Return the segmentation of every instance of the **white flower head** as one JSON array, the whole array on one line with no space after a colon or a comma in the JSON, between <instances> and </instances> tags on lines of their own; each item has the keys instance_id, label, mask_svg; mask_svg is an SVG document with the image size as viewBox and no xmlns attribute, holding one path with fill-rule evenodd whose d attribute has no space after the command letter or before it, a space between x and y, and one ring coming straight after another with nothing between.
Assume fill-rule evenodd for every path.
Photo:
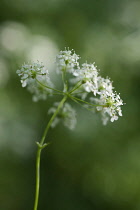
<instances>
[{"instance_id":1,"label":"white flower head","mask_svg":"<svg viewBox=\"0 0 140 210\"><path fill-rule=\"evenodd\" d=\"M16 72L21 78L21 82L23 87L27 86L28 82L29 79L30 81L30 78L35 79L40 75L41 76L48 75L48 70L43 67L45 66L41 63L37 62L37 63L26 64L22 65L21 69Z\"/></svg>"},{"instance_id":2,"label":"white flower head","mask_svg":"<svg viewBox=\"0 0 140 210\"><path fill-rule=\"evenodd\" d=\"M57 72L62 74L62 80L64 84L63 92L54 88L49 76L48 70L46 70L42 63L36 62L38 63L27 64L23 65L21 69L17 70L17 74L21 77L22 86L27 88L33 95L33 101L46 100L48 95L52 95L52 89L55 93L54 94L66 95L75 101L81 102L87 104L86 108L92 111L95 110L101 113L103 124L106 125L109 120L112 122L118 120L119 116L122 116L122 111L121 106L123 105L123 101L120 97L120 95L115 92L113 87L112 82L108 77L104 78L99 75L99 71L95 63L87 64L89 63L84 63L80 66L78 61L80 57L76 54L74 50L69 50L69 48L62 51L60 51L56 58ZM65 103L52 123L53 128L58 122L63 120L64 125L72 129L75 127L76 121L76 114L72 107L67 103ZM58 103L55 103L53 107L49 111L49 113L53 113L57 110ZM90 103L82 100L89 99ZM80 97L80 99L75 97Z\"/></svg>"},{"instance_id":3,"label":"white flower head","mask_svg":"<svg viewBox=\"0 0 140 210\"><path fill-rule=\"evenodd\" d=\"M121 98L120 99L120 95L115 92L114 94L113 91L110 95L106 94L100 95L100 97L98 98L94 98L90 99L93 103L93 101L97 104L99 105L96 107L97 111L101 112L103 124L106 125L109 119L110 119L111 122L113 122L118 119L119 116L122 116L122 112L121 107L123 104L123 102Z\"/></svg>"},{"instance_id":4,"label":"white flower head","mask_svg":"<svg viewBox=\"0 0 140 210\"><path fill-rule=\"evenodd\" d=\"M41 99L46 101L47 95L52 93L52 90L47 88L46 86L53 87L53 85L50 79L49 74L47 69L45 69L44 65L41 63L37 62L37 63L28 64L24 64L19 71L18 69L17 72L17 73L21 78L22 87L26 87L27 85L27 89L33 94L33 101L35 101L35 102Z\"/></svg>"},{"instance_id":5,"label":"white flower head","mask_svg":"<svg viewBox=\"0 0 140 210\"><path fill-rule=\"evenodd\" d=\"M112 85L112 80L111 82L109 78L104 78L100 76L99 76L97 80L98 84L98 94L103 95L104 94L110 96L108 95L112 94L114 87Z\"/></svg>"},{"instance_id":6,"label":"white flower head","mask_svg":"<svg viewBox=\"0 0 140 210\"><path fill-rule=\"evenodd\" d=\"M78 59L79 61L79 55L76 54L73 50L65 49L64 51L60 51L58 55L56 56L57 72L57 73L61 73L62 71L66 71L70 73L74 71L75 69L79 69L79 64Z\"/></svg>"}]
</instances>

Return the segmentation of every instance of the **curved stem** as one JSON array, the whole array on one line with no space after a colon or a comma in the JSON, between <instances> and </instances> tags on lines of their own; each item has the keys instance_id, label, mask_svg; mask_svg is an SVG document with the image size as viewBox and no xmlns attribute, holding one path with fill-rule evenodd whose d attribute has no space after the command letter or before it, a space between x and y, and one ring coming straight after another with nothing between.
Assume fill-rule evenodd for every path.
<instances>
[{"instance_id":1,"label":"curved stem","mask_svg":"<svg viewBox=\"0 0 140 210\"><path fill-rule=\"evenodd\" d=\"M78 98L73 96L69 94L69 96L71 99L75 99L76 100L84 103L94 107L98 106L102 106L104 105L92 104L90 103Z\"/></svg>"},{"instance_id":2,"label":"curved stem","mask_svg":"<svg viewBox=\"0 0 140 210\"><path fill-rule=\"evenodd\" d=\"M74 88L69 92L70 94L79 88L82 84L81 82L82 81L78 81ZM78 84L80 82L79 86Z\"/></svg>"},{"instance_id":3,"label":"curved stem","mask_svg":"<svg viewBox=\"0 0 140 210\"><path fill-rule=\"evenodd\" d=\"M38 206L39 195L40 181L40 161L42 149L46 147L46 146L50 144L48 143L49 144L44 144L45 139L49 129L54 119L58 113L60 109L63 105L67 99L67 96L65 95L59 104L56 110L52 116L46 127L45 131L44 132L41 140L39 144L37 141L38 148L36 158L36 188L35 195L34 210L37 210Z\"/></svg>"},{"instance_id":4,"label":"curved stem","mask_svg":"<svg viewBox=\"0 0 140 210\"><path fill-rule=\"evenodd\" d=\"M40 85L44 87L52 90L58 92L62 94L65 94L63 92L54 88L52 88L43 84L37 79L36 80Z\"/></svg>"},{"instance_id":5,"label":"curved stem","mask_svg":"<svg viewBox=\"0 0 140 210\"><path fill-rule=\"evenodd\" d=\"M86 107L79 102L75 99L71 97L71 98L74 102L78 104L82 107L88 110L88 111L92 111L93 110ZM94 108L95 108L95 107L94 106Z\"/></svg>"},{"instance_id":6,"label":"curved stem","mask_svg":"<svg viewBox=\"0 0 140 210\"><path fill-rule=\"evenodd\" d=\"M64 97L59 104L57 109L52 116L48 124L47 125L47 126L42 137L40 144L41 145L43 146L47 133L54 119L58 113L60 109L63 105L67 98L67 96L64 96Z\"/></svg>"}]
</instances>

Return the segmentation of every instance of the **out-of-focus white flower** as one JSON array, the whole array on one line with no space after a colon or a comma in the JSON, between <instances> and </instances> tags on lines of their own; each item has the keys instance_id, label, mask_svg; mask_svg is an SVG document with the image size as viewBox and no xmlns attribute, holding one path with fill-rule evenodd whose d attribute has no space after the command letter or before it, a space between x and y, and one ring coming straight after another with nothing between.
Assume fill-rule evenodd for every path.
<instances>
[{"instance_id":1,"label":"out-of-focus white flower","mask_svg":"<svg viewBox=\"0 0 140 210\"><path fill-rule=\"evenodd\" d=\"M64 126L65 126L72 130L75 128L77 122L76 117L76 112L71 106L69 103L65 103L61 109L60 110L58 114L55 118L52 124L50 125L54 128L61 120L63 122ZM59 103L57 102L55 102L52 108L49 109L48 114L53 114L56 110L58 106Z\"/></svg>"},{"instance_id":2,"label":"out-of-focus white flower","mask_svg":"<svg viewBox=\"0 0 140 210\"><path fill-rule=\"evenodd\" d=\"M52 91L52 90L47 88L44 86L42 85L46 85L50 87L54 87L53 86L50 80L50 79L43 76L39 76L41 77L38 76L38 79L41 83L40 85L36 80L31 78L28 82L28 86L27 87L28 91L32 93L33 95L32 99L33 99L34 102L37 102L39 100L46 100L48 95L51 95Z\"/></svg>"}]
</instances>

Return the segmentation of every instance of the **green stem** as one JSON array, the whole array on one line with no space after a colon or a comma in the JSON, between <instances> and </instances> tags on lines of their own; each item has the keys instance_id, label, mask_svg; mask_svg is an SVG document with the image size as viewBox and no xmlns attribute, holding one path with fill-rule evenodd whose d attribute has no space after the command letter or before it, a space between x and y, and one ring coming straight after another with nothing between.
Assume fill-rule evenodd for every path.
<instances>
[{"instance_id":1,"label":"green stem","mask_svg":"<svg viewBox=\"0 0 140 210\"><path fill-rule=\"evenodd\" d=\"M50 89L59 93L64 94L62 91L52 88L43 84L37 79L35 80L42 86L46 88Z\"/></svg>"},{"instance_id":2,"label":"green stem","mask_svg":"<svg viewBox=\"0 0 140 210\"><path fill-rule=\"evenodd\" d=\"M66 79L66 67L65 67L62 72L62 80L64 85L63 92L65 92L66 93L68 89L68 83Z\"/></svg>"},{"instance_id":3,"label":"green stem","mask_svg":"<svg viewBox=\"0 0 140 210\"><path fill-rule=\"evenodd\" d=\"M48 143L49 144L44 144L45 139L49 129L54 119L58 113L60 109L63 105L67 99L67 96L65 95L59 104L56 110L52 116L50 120L47 125L41 140L39 144L37 141L38 148L36 158L36 188L35 195L34 210L37 210L38 206L39 195L40 181L40 161L42 149L46 147L46 146L50 144Z\"/></svg>"},{"instance_id":4,"label":"green stem","mask_svg":"<svg viewBox=\"0 0 140 210\"><path fill-rule=\"evenodd\" d=\"M80 81L78 81L74 88L69 92L70 94L76 90L82 85L81 81ZM80 82L79 86L78 84ZM77 86L77 85L78 85L78 86Z\"/></svg>"},{"instance_id":5,"label":"green stem","mask_svg":"<svg viewBox=\"0 0 140 210\"><path fill-rule=\"evenodd\" d=\"M52 116L48 124L47 125L46 129L45 130L42 138L40 144L41 145L43 146L47 133L54 119L58 113L60 109L63 105L67 98L67 96L64 96L60 103L59 104L57 109L53 115Z\"/></svg>"},{"instance_id":6,"label":"green stem","mask_svg":"<svg viewBox=\"0 0 140 210\"><path fill-rule=\"evenodd\" d=\"M36 184L35 195L34 210L37 210L38 206L39 193L40 181L40 163L41 151L42 149L38 147L36 158Z\"/></svg>"},{"instance_id":7,"label":"green stem","mask_svg":"<svg viewBox=\"0 0 140 210\"><path fill-rule=\"evenodd\" d=\"M93 110L86 107L79 102L75 99L74 100L71 96L71 98L74 102L78 104L89 111L91 111ZM95 107L94 106L94 108L95 108Z\"/></svg>"},{"instance_id":8,"label":"green stem","mask_svg":"<svg viewBox=\"0 0 140 210\"><path fill-rule=\"evenodd\" d=\"M73 96L69 94L68 96L72 99L75 99L76 100L84 103L94 107L97 106L102 106L104 105L92 104L90 103L78 98Z\"/></svg>"},{"instance_id":9,"label":"green stem","mask_svg":"<svg viewBox=\"0 0 140 210\"><path fill-rule=\"evenodd\" d=\"M88 93L86 91L82 91L80 92L72 93L72 95L84 93Z\"/></svg>"},{"instance_id":10,"label":"green stem","mask_svg":"<svg viewBox=\"0 0 140 210\"><path fill-rule=\"evenodd\" d=\"M61 96L65 94L59 93L50 93L47 95L51 95L49 96L54 95L61 95Z\"/></svg>"}]
</instances>

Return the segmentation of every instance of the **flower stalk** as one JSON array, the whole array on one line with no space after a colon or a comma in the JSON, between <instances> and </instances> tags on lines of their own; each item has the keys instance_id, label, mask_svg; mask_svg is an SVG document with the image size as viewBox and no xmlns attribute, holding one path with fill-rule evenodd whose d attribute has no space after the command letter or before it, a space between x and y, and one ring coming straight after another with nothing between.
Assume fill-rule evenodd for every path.
<instances>
[{"instance_id":1,"label":"flower stalk","mask_svg":"<svg viewBox=\"0 0 140 210\"><path fill-rule=\"evenodd\" d=\"M41 140L39 144L39 142L37 142L38 150L37 148L36 163L36 186L35 195L34 210L37 210L38 206L39 197L40 185L40 165L41 153L44 148L50 144L50 142L48 143L44 143L45 141L46 136L51 125L53 121L57 115L59 111L60 110L67 99L67 95L66 97L65 95L59 104L58 107L52 116L50 120L47 125Z\"/></svg>"},{"instance_id":2,"label":"flower stalk","mask_svg":"<svg viewBox=\"0 0 140 210\"><path fill-rule=\"evenodd\" d=\"M84 63L80 66L78 61L80 57L73 50L65 49L64 51L60 51L56 58L56 72L62 76L63 87L63 91L56 89L50 79L48 70L45 68L43 64L38 62L29 64L24 64L19 71L17 69L17 73L21 79L22 87L27 87L28 91L32 93L33 97L33 101L36 102L39 100L46 100L49 96L58 95L64 96L59 103L55 102L52 107L48 110L48 114L52 114L52 115L45 129L42 137L40 142L36 142L37 146L36 163L36 184L35 195L34 210L38 210L38 206L40 187L40 163L42 150L48 146L51 142L45 143L46 137L50 127L55 127L59 122L63 122L63 124L71 130L75 128L76 122L76 112L69 103L65 102L69 98L86 109L91 111L95 110L101 114L103 123L105 126L109 120L112 122L118 119L122 114L121 106L124 104L119 94L117 94L112 85L112 81L108 77L104 78L100 76L95 63L90 64Z\"/></svg>"}]
</instances>

